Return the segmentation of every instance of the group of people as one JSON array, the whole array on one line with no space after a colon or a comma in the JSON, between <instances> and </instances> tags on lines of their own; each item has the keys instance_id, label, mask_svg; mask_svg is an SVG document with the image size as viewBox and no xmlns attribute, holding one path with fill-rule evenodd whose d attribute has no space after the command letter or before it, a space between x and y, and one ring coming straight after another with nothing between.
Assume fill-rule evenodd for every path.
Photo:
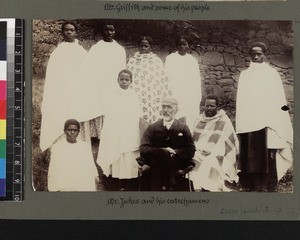
<instances>
[{"instance_id":1,"label":"group of people","mask_svg":"<svg viewBox=\"0 0 300 240\"><path fill-rule=\"evenodd\" d=\"M207 95L203 100L204 110L200 115L200 105L202 97L200 72L197 60L188 53L189 46L186 39L181 38L176 41L177 52L168 55L165 63L150 50L154 40L147 36L142 37L139 43L139 51L126 62L126 50L114 40L115 28L112 24L104 25L102 33L103 39L97 43L87 52L79 45L76 39L77 26L72 22L65 22L61 27L64 40L51 54L47 67L42 106L42 118L40 142L41 151L51 148L51 157L48 174L48 191L91 191L96 189L95 178L99 174L119 180L119 190L126 190L132 180L138 179L147 183L144 190L153 191L168 191L177 190L176 185L188 174L195 191L230 191L226 183L239 181L245 191L274 191L278 181L292 164L292 140L293 132L281 80L277 71L264 62L266 47L262 42L250 46L251 66L241 73L238 87L236 117L236 132L224 110L220 109L218 95ZM94 161L90 142L92 138L100 139L96 163ZM64 126L64 131L59 130Z\"/></svg>"}]
</instances>

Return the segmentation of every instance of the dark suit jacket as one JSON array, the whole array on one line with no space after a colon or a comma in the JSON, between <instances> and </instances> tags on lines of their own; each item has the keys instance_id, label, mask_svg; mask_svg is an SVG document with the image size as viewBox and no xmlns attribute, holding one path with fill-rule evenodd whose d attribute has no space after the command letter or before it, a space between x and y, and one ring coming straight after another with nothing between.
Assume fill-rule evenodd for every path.
<instances>
[{"instance_id":1,"label":"dark suit jacket","mask_svg":"<svg viewBox=\"0 0 300 240\"><path fill-rule=\"evenodd\" d=\"M164 148L168 147L173 148L176 152L177 157L184 159L191 159L194 155L195 150L195 146L189 129L186 124L184 124L179 121L175 119L174 123L172 125L169 130L163 125L163 120L161 119L148 126L142 138L140 148L139 148L141 156L145 161L144 163L148 162L152 158L156 156L156 150L160 148Z\"/></svg>"}]
</instances>

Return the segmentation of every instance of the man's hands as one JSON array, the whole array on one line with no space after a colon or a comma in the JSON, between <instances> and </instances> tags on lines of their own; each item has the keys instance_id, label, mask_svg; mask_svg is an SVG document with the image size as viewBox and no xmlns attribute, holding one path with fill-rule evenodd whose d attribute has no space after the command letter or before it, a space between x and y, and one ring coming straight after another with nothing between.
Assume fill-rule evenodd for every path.
<instances>
[{"instance_id":1,"label":"man's hands","mask_svg":"<svg viewBox=\"0 0 300 240\"><path fill-rule=\"evenodd\" d=\"M150 168L150 166L145 164L146 165L140 166L138 166L139 173L141 174L141 173L149 170Z\"/></svg>"},{"instance_id":2,"label":"man's hands","mask_svg":"<svg viewBox=\"0 0 300 240\"><path fill-rule=\"evenodd\" d=\"M173 149L169 147L165 148L167 151L169 151L169 152L171 156L176 155L176 151Z\"/></svg>"}]
</instances>

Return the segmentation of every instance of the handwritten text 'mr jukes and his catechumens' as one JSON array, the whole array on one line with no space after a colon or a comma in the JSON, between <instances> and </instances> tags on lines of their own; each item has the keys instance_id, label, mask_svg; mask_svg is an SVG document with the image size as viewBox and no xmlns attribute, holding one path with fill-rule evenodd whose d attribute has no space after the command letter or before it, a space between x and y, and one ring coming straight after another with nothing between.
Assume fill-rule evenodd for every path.
<instances>
[{"instance_id":1,"label":"handwritten text 'mr jukes and his catechumens'","mask_svg":"<svg viewBox=\"0 0 300 240\"><path fill-rule=\"evenodd\" d=\"M185 206L199 204L206 204L210 203L210 199L191 199L184 197L180 198L176 197L172 198L152 197L147 198L143 199L135 198L131 197L108 198L107 200L107 204L105 205L115 206L119 206L117 207L123 208L127 205L132 206L141 204L144 205L156 205L158 206L167 204L168 205L180 205Z\"/></svg>"}]
</instances>

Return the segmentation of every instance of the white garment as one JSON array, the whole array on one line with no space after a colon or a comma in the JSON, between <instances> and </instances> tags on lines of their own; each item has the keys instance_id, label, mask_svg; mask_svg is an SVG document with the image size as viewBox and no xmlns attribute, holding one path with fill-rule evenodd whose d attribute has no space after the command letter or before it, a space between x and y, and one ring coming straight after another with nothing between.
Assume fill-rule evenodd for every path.
<instances>
[{"instance_id":1,"label":"white garment","mask_svg":"<svg viewBox=\"0 0 300 240\"><path fill-rule=\"evenodd\" d=\"M190 130L192 129L195 119L199 116L200 108L200 104L202 97L200 72L198 62L193 56L189 54L181 55L177 52L171 54L166 58L165 65L166 74L169 79L169 84L172 94L178 101L178 109L177 118L186 117L186 122Z\"/></svg>"},{"instance_id":2,"label":"white garment","mask_svg":"<svg viewBox=\"0 0 300 240\"><path fill-rule=\"evenodd\" d=\"M113 178L125 179L129 179L138 177L138 164L136 160L140 155L138 150L130 152L122 153L121 153L118 161L112 163L111 168L111 173Z\"/></svg>"},{"instance_id":3,"label":"white garment","mask_svg":"<svg viewBox=\"0 0 300 240\"><path fill-rule=\"evenodd\" d=\"M91 147L87 143L79 141L75 143L68 143L65 138L58 142L53 145L51 149L51 157L49 166L48 177L48 187L49 191L96 191L95 178L98 174L93 158Z\"/></svg>"},{"instance_id":4,"label":"white garment","mask_svg":"<svg viewBox=\"0 0 300 240\"><path fill-rule=\"evenodd\" d=\"M50 147L61 134L66 120L68 119L68 89L73 80L77 70L87 53L78 43L78 39L73 42L64 42L60 43L50 56L47 67L45 82L43 93L43 98L41 108L42 117L41 126L40 146L43 151Z\"/></svg>"},{"instance_id":5,"label":"white garment","mask_svg":"<svg viewBox=\"0 0 300 240\"><path fill-rule=\"evenodd\" d=\"M283 111L281 108L286 105L285 95L281 79L279 73L273 68L266 63L255 63L251 62L250 67L241 73L240 76L238 85L236 111L236 129L237 133L244 133L256 131L266 128L268 129L267 134L268 139L267 143L267 147L277 149L276 159L278 178L279 180L292 164L292 157L291 150L293 147L293 129L288 111Z\"/></svg>"},{"instance_id":6,"label":"white garment","mask_svg":"<svg viewBox=\"0 0 300 240\"><path fill-rule=\"evenodd\" d=\"M107 100L110 95L119 88L117 80L118 79L118 75L121 70L126 68L126 53L124 48L115 41L111 42L106 42L101 40L90 49L78 75L76 76L74 84L70 90L72 95L70 109L70 117L76 119L81 122L87 121L103 115L105 105L107 104Z\"/></svg>"},{"instance_id":7,"label":"white garment","mask_svg":"<svg viewBox=\"0 0 300 240\"><path fill-rule=\"evenodd\" d=\"M203 155L200 151L196 151L193 160L194 158L195 167L194 167L192 172L190 172L190 178L193 182L193 185L195 189L200 189L202 188L208 190L212 192L217 192L224 191L225 184L223 180L227 180L225 174L216 157L216 155L211 154L207 156Z\"/></svg>"},{"instance_id":8,"label":"white garment","mask_svg":"<svg viewBox=\"0 0 300 240\"><path fill-rule=\"evenodd\" d=\"M140 143L140 137L139 122L142 115L139 104L138 98L133 89L124 90L119 87L119 90L112 95L108 100L105 113L102 136L100 143L97 162L102 169L104 174L108 176L112 174L113 177L122 178L133 178L138 176L138 165L135 160L139 155L138 151ZM112 170L113 172L111 173L111 165L114 166Z\"/></svg>"},{"instance_id":9,"label":"white garment","mask_svg":"<svg viewBox=\"0 0 300 240\"><path fill-rule=\"evenodd\" d=\"M133 57L130 58L127 64L127 68L131 71L133 76L132 79L133 80L130 88L134 89L137 94L140 101L140 105L143 112L143 118L146 122L150 124L158 120L161 116L161 107L162 99L170 95L169 83L168 79L165 74L164 65L161 59L155 54L151 52L142 54L138 52L136 52Z\"/></svg>"}]
</instances>

